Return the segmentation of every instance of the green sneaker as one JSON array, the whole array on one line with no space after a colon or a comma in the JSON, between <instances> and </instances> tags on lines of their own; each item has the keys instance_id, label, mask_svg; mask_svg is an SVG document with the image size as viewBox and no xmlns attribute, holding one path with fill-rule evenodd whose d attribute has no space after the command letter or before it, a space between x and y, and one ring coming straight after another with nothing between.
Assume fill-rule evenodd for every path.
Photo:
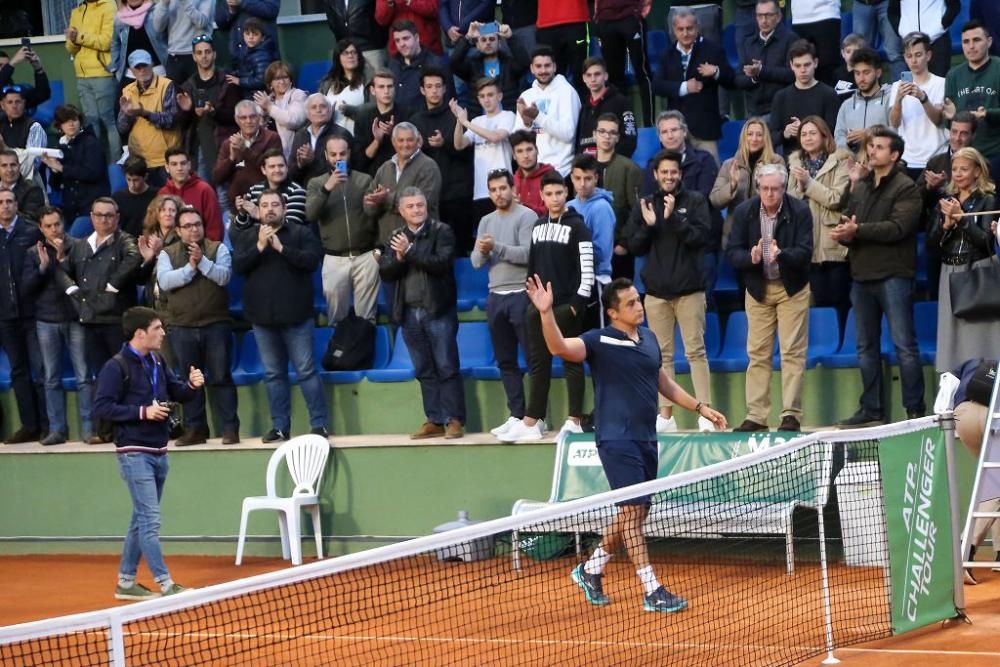
<instances>
[{"instance_id":1,"label":"green sneaker","mask_svg":"<svg viewBox=\"0 0 1000 667\"><path fill-rule=\"evenodd\" d=\"M169 596L174 595L188 591L189 589L176 583L172 583L162 594L164 596Z\"/></svg>"},{"instance_id":2,"label":"green sneaker","mask_svg":"<svg viewBox=\"0 0 1000 667\"><path fill-rule=\"evenodd\" d=\"M120 585L116 586L114 597L119 600L138 601L159 598L161 594L150 590L139 583L135 582L126 588Z\"/></svg>"}]
</instances>

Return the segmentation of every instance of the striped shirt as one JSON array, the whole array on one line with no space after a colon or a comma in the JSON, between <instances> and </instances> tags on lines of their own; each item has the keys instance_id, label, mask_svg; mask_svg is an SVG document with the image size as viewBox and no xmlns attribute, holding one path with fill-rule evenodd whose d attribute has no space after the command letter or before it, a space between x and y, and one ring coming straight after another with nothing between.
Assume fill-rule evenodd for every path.
<instances>
[{"instance_id":1,"label":"striped shirt","mask_svg":"<svg viewBox=\"0 0 1000 667\"><path fill-rule=\"evenodd\" d=\"M780 279L780 273L776 259L771 258L771 245L774 238L774 231L778 215L780 214L781 208L773 215L769 215L763 205L760 206L760 222L763 254L762 258L763 270L765 278L769 280L776 280Z\"/></svg>"},{"instance_id":2,"label":"striped shirt","mask_svg":"<svg viewBox=\"0 0 1000 667\"><path fill-rule=\"evenodd\" d=\"M285 202L285 221L301 224L307 224L305 211L306 201L306 190L300 185L292 181L286 181L279 189L283 194ZM266 182L252 185L245 198L255 206L260 196L269 187ZM249 220L245 213L241 212L239 216L241 224L247 224Z\"/></svg>"}]
</instances>

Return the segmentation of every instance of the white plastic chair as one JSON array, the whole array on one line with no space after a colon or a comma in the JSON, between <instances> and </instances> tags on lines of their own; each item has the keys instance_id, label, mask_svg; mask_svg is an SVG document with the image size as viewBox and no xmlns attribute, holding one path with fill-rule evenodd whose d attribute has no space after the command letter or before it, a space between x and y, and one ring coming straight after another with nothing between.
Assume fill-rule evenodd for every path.
<instances>
[{"instance_id":1,"label":"white plastic chair","mask_svg":"<svg viewBox=\"0 0 1000 667\"><path fill-rule=\"evenodd\" d=\"M240 565L246 536L247 517L251 511L265 509L277 511L284 560L291 558L293 565L300 565L302 561L301 534L300 518L302 509L307 509L311 512L317 557L323 559L318 491L330 448L328 440L320 435L308 434L293 439L280 445L271 456L266 471L266 496L246 497L243 502L236 558L236 565ZM283 459L295 486L290 497L278 496L276 490L276 475Z\"/></svg>"}]
</instances>

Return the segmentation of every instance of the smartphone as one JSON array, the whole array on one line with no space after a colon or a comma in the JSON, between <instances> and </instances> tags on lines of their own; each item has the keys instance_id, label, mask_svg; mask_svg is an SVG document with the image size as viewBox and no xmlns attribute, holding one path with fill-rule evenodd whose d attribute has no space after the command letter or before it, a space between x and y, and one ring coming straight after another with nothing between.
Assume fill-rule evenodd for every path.
<instances>
[{"instance_id":1,"label":"smartphone","mask_svg":"<svg viewBox=\"0 0 1000 667\"><path fill-rule=\"evenodd\" d=\"M29 37L22 37L21 40L21 46L25 48L30 49L32 48L31 41Z\"/></svg>"},{"instance_id":2,"label":"smartphone","mask_svg":"<svg viewBox=\"0 0 1000 667\"><path fill-rule=\"evenodd\" d=\"M207 102L207 97L206 90L201 88L195 88L195 105L197 108L201 108L205 106Z\"/></svg>"},{"instance_id":3,"label":"smartphone","mask_svg":"<svg viewBox=\"0 0 1000 667\"><path fill-rule=\"evenodd\" d=\"M499 23L495 22L486 23L480 26L479 31L480 36L485 35L495 34L499 32Z\"/></svg>"},{"instance_id":4,"label":"smartphone","mask_svg":"<svg viewBox=\"0 0 1000 667\"><path fill-rule=\"evenodd\" d=\"M899 80L906 83L913 83L913 75L911 71L902 71Z\"/></svg>"},{"instance_id":5,"label":"smartphone","mask_svg":"<svg viewBox=\"0 0 1000 667\"><path fill-rule=\"evenodd\" d=\"M335 164L335 169L342 174L347 175L348 173L348 163L343 160L338 160Z\"/></svg>"}]
</instances>

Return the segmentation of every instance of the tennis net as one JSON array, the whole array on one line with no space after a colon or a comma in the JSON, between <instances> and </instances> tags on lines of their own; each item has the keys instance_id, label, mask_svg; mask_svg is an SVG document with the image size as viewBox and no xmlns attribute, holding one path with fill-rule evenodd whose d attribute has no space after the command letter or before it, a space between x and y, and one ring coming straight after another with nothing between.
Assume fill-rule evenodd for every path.
<instances>
[{"instance_id":1,"label":"tennis net","mask_svg":"<svg viewBox=\"0 0 1000 667\"><path fill-rule=\"evenodd\" d=\"M845 457L874 459L877 439L842 443L811 435L732 460L652 482L414 540L125 607L0 629L0 665L403 665L534 664L791 665L834 648L891 634L885 531L871 530L855 538L872 558L848 563L839 545L837 517L849 512L878 517L880 500L839 498L839 512L832 508L833 480ZM642 528L658 581L689 603L677 613L644 612L642 583L624 552L614 554L602 577L611 604L593 607L570 576L619 512L618 502L649 495L651 508Z\"/></svg>"}]
</instances>

